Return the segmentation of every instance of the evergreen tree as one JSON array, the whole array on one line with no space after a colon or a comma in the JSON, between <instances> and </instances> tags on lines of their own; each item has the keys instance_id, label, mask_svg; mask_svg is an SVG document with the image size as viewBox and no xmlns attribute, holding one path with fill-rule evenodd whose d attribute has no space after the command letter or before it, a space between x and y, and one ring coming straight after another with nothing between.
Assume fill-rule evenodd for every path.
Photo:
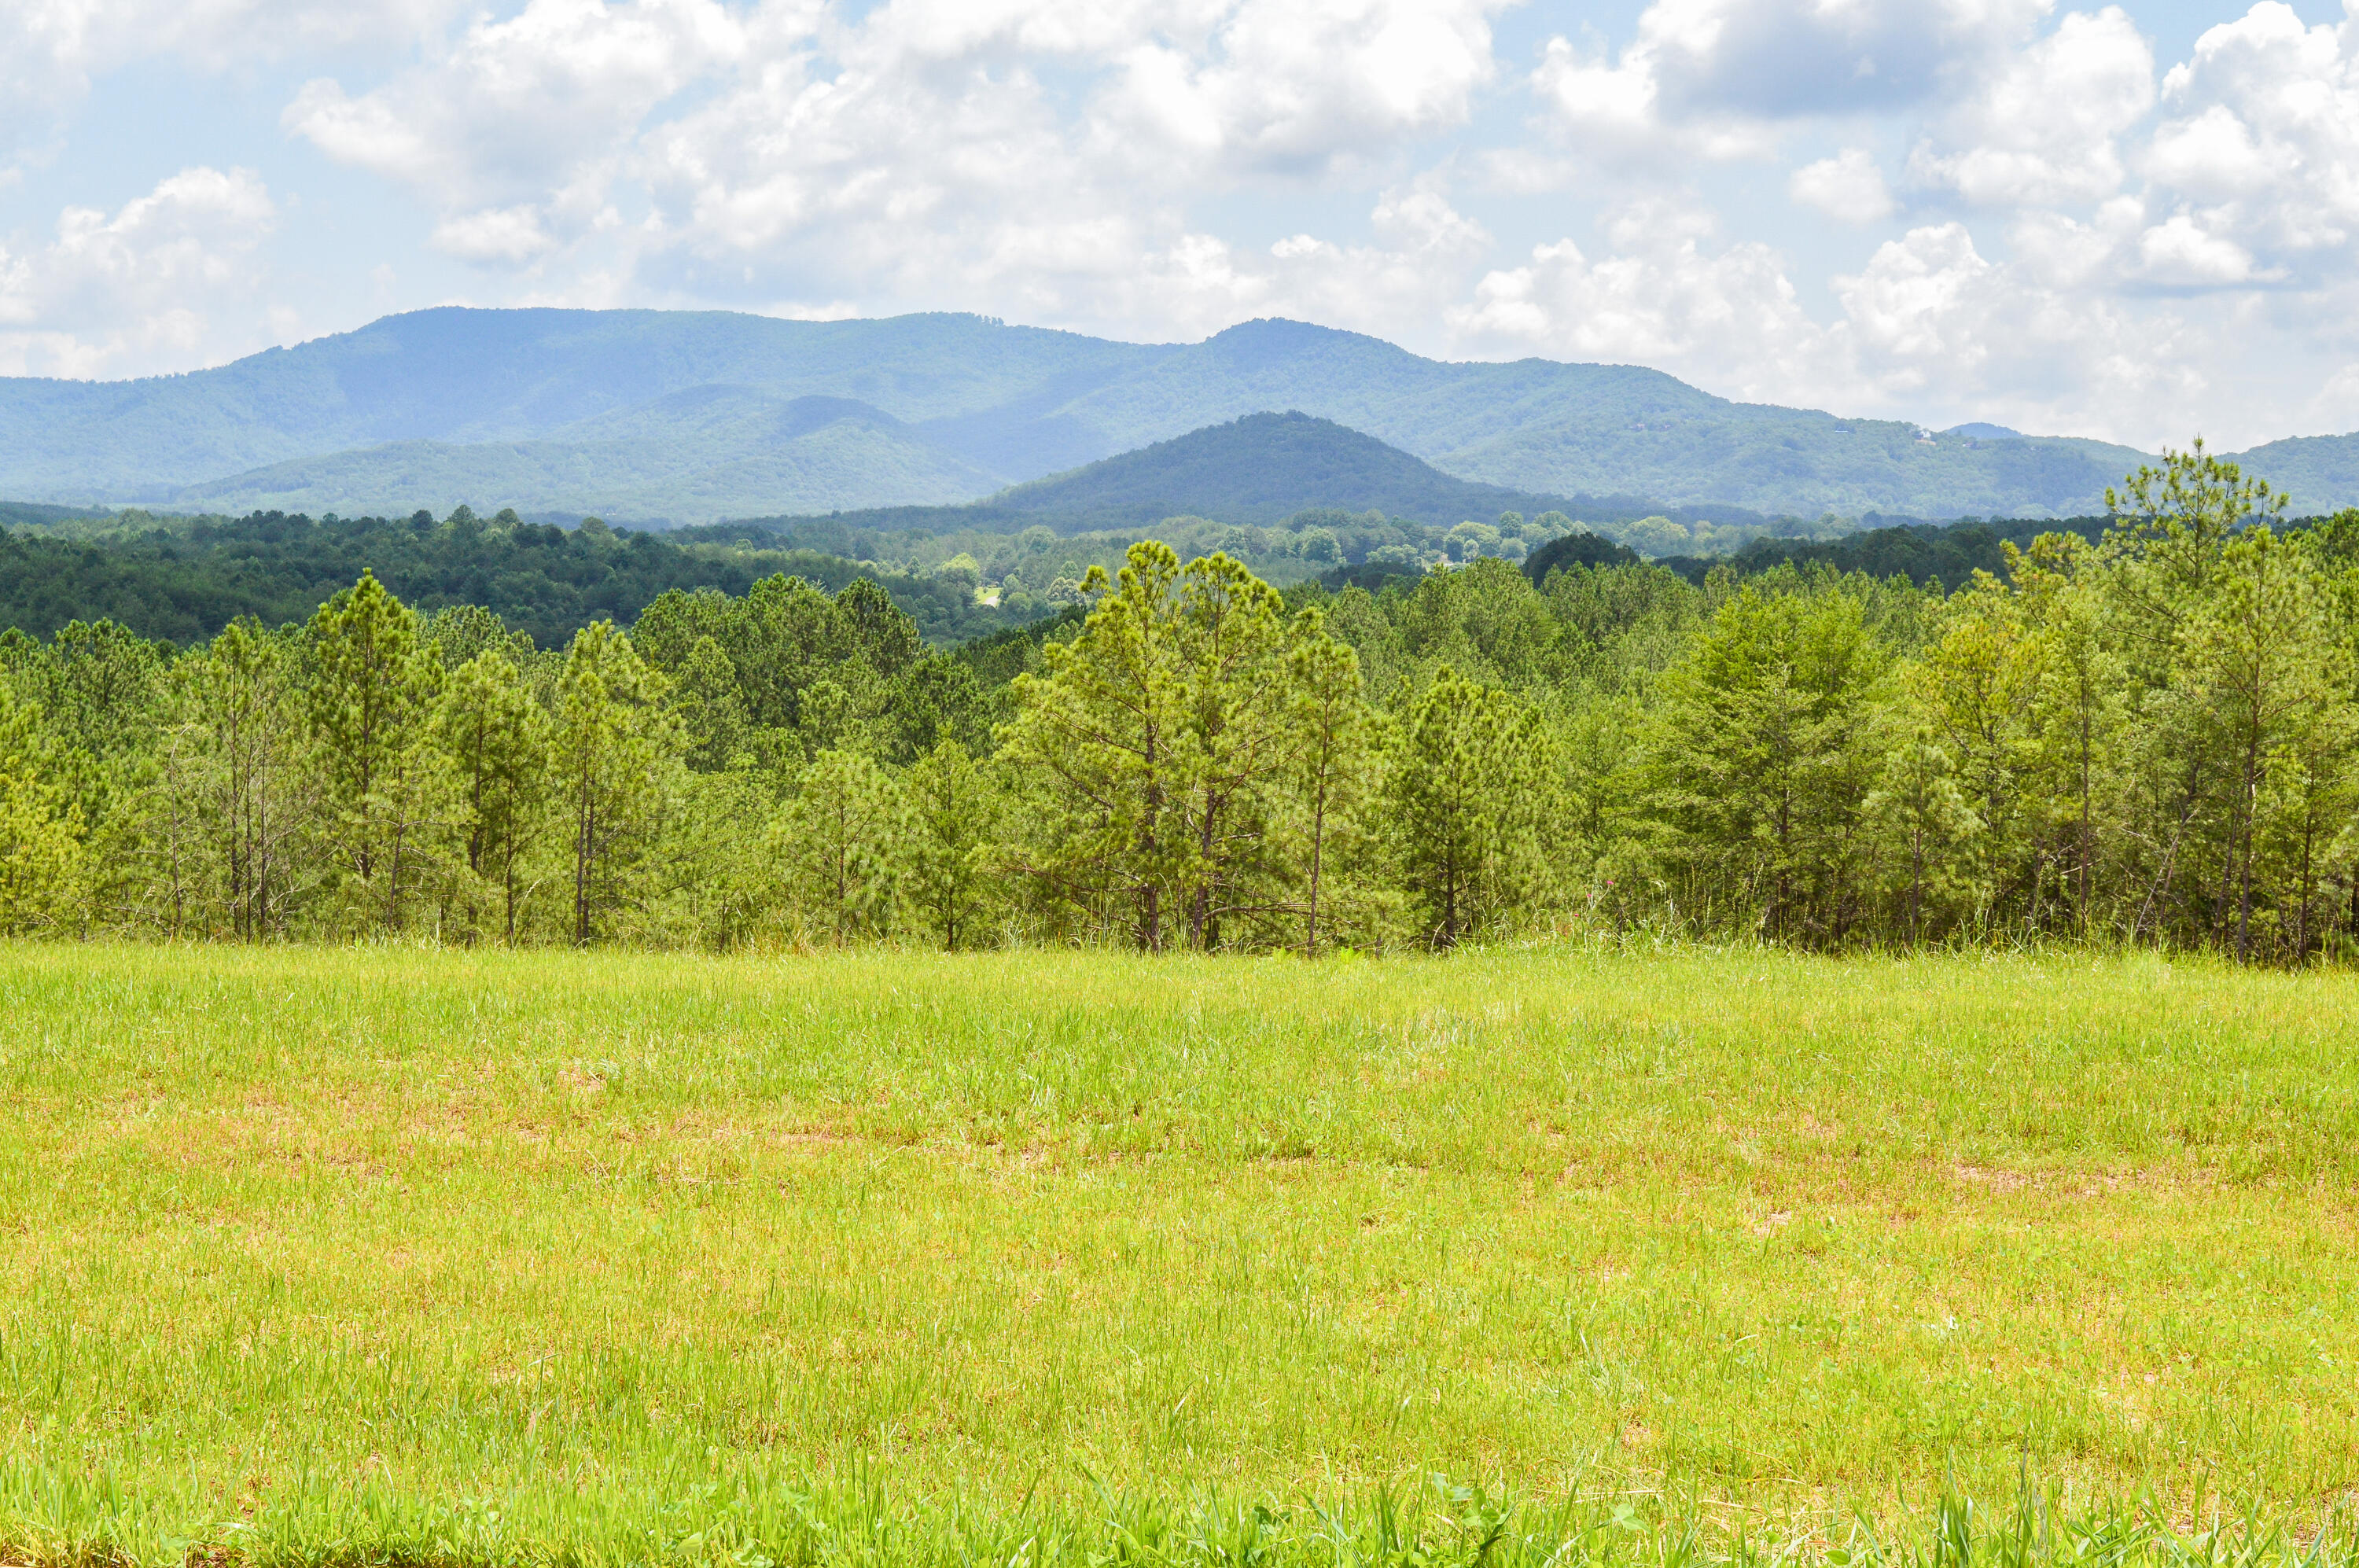
<instances>
[{"instance_id":1,"label":"evergreen tree","mask_svg":"<svg viewBox=\"0 0 2359 1568\"><path fill-rule=\"evenodd\" d=\"M957 739L944 739L910 768L905 784L909 815L909 891L912 901L925 915L946 952L971 942L985 901L990 857L998 834L997 791L985 771Z\"/></svg>"},{"instance_id":2,"label":"evergreen tree","mask_svg":"<svg viewBox=\"0 0 2359 1568\"><path fill-rule=\"evenodd\" d=\"M2253 955L2256 867L2264 839L2283 832L2270 817L2290 811L2310 818L2314 798L2337 798L2345 749L2353 673L2345 645L2333 636L2328 615L2330 597L2310 555L2262 524L2244 530L2220 550L2209 592L2179 625L2191 678L2201 694L2226 790L2226 830L2217 935L2243 961ZM2312 823L2298 833L2306 844L2314 844L2318 827Z\"/></svg>"},{"instance_id":3,"label":"evergreen tree","mask_svg":"<svg viewBox=\"0 0 2359 1568\"><path fill-rule=\"evenodd\" d=\"M874 760L857 752L828 748L813 760L778 826L794 904L840 948L857 935L887 935L894 928L908 834L904 800L897 784Z\"/></svg>"},{"instance_id":4,"label":"evergreen tree","mask_svg":"<svg viewBox=\"0 0 2359 1568\"><path fill-rule=\"evenodd\" d=\"M1168 547L1148 540L1131 547L1125 564L1111 587L1102 569L1092 568L1085 588L1101 598L1072 643L1044 646L1042 673L1019 675L1013 683L1018 713L1005 743L1010 762L1030 787L1035 810L1019 814L1027 836L1016 847L1016 861L1059 902L1080 911L1092 924L1124 920L1140 949L1160 952L1170 934L1171 901L1187 866L1188 837L1175 800L1188 787L1182 751L1188 671L1179 560Z\"/></svg>"},{"instance_id":5,"label":"evergreen tree","mask_svg":"<svg viewBox=\"0 0 2359 1568\"><path fill-rule=\"evenodd\" d=\"M1134 546L1111 591L1103 572L1093 568L1088 586L1103 596L1072 643L1043 648L1044 673L1015 681L1019 715L1007 735L1010 760L1036 779L1041 811L1019 860L1060 898L1103 920L1114 918L1106 898L1127 903L1132 940L1149 952L1172 944L1217 947L1229 917L1266 921L1280 911L1269 880L1271 796L1290 763L1285 662L1290 631L1277 593L1236 562L1219 553L1182 567L1169 548L1151 541Z\"/></svg>"},{"instance_id":6,"label":"evergreen tree","mask_svg":"<svg viewBox=\"0 0 2359 1568\"><path fill-rule=\"evenodd\" d=\"M1302 943L1305 957L1315 956L1320 937L1322 892L1326 890L1332 845L1350 829L1374 782L1375 736L1372 717L1363 696L1357 659L1351 648L1326 635L1322 617L1316 608L1306 611L1287 659L1286 675L1296 760L1293 786L1299 804L1304 887Z\"/></svg>"},{"instance_id":7,"label":"evergreen tree","mask_svg":"<svg viewBox=\"0 0 2359 1568\"><path fill-rule=\"evenodd\" d=\"M462 899L464 930L471 938L478 930L478 888L496 892L504 939L514 943L518 930L520 859L539 829L548 789L549 720L506 648L493 643L452 673L433 715L432 735L458 797L457 829L463 846L465 872Z\"/></svg>"},{"instance_id":8,"label":"evergreen tree","mask_svg":"<svg viewBox=\"0 0 2359 1568\"><path fill-rule=\"evenodd\" d=\"M2045 825L2062 895L2070 902L2073 933L2086 938L2097 928L2100 901L2114 866L2107 854L2109 840L2125 837L2120 831L2120 741L2130 716L2127 668L2117 650L2102 568L2085 541L2075 535L2048 534L2037 539L2027 552L2008 548L2009 573L2023 601L2032 669L2026 765L2036 814Z\"/></svg>"},{"instance_id":9,"label":"evergreen tree","mask_svg":"<svg viewBox=\"0 0 2359 1568\"><path fill-rule=\"evenodd\" d=\"M67 789L56 778L52 742L44 731L38 709L0 688L0 933L21 934L70 923L76 912L86 868L82 815Z\"/></svg>"},{"instance_id":10,"label":"evergreen tree","mask_svg":"<svg viewBox=\"0 0 2359 1568\"><path fill-rule=\"evenodd\" d=\"M375 910L388 930L400 926L405 901L419 879L423 833L432 825L439 802L423 743L425 724L440 683L440 664L421 643L417 616L364 572L353 588L336 594L315 614L308 630L312 672L308 690L309 717L323 782L323 800L343 879L354 902Z\"/></svg>"},{"instance_id":11,"label":"evergreen tree","mask_svg":"<svg viewBox=\"0 0 2359 1568\"><path fill-rule=\"evenodd\" d=\"M1446 949L1503 920L1532 887L1531 868L1521 853L1530 847L1536 763L1544 746L1536 717L1500 691L1466 680L1445 667L1411 704L1397 729L1387 769L1386 806L1419 934L1431 946Z\"/></svg>"},{"instance_id":12,"label":"evergreen tree","mask_svg":"<svg viewBox=\"0 0 2359 1568\"><path fill-rule=\"evenodd\" d=\"M1783 587L1747 584L1715 613L1686 661L1667 677L1654 741L1654 811L1670 834L1669 853L1690 887L1690 907L1738 914L1775 939L1840 941L1855 914L1860 861L1859 808L1873 780L1876 754L1866 743L1872 690L1886 662L1868 635L1863 601L1838 584L1806 588L1794 580Z\"/></svg>"},{"instance_id":13,"label":"evergreen tree","mask_svg":"<svg viewBox=\"0 0 2359 1568\"><path fill-rule=\"evenodd\" d=\"M215 919L241 941L262 941L285 930L292 905L311 881L300 846L315 813L300 768L301 721L292 677L296 653L288 641L248 622L234 622L201 655L177 667L177 706L184 740L168 752L173 765L163 787L188 816L188 827L171 860L169 900L175 931L200 919L210 926Z\"/></svg>"},{"instance_id":14,"label":"evergreen tree","mask_svg":"<svg viewBox=\"0 0 2359 1568\"><path fill-rule=\"evenodd\" d=\"M1984 826L1954 779L1951 759L1930 729L1922 729L1890 750L1878 788L1865 798L1863 809L1897 842L1897 867L1901 892L1900 934L1908 945L1918 945L1925 936L1929 898L1939 898L1952 879L1952 862L1959 848L1979 834Z\"/></svg>"},{"instance_id":15,"label":"evergreen tree","mask_svg":"<svg viewBox=\"0 0 2359 1568\"><path fill-rule=\"evenodd\" d=\"M670 782L668 770L676 746L673 726L660 706L664 681L640 660L628 638L607 621L583 627L571 644L556 688L550 778L556 810L566 834L571 886L571 939L586 944L628 907L638 873L660 829Z\"/></svg>"}]
</instances>

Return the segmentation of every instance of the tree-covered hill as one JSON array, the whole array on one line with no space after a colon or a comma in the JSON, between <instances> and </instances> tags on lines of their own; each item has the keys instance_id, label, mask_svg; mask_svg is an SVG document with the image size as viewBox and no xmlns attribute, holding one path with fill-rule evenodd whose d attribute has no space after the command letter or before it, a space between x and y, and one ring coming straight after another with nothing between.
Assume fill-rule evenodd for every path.
<instances>
[{"instance_id":1,"label":"tree-covered hill","mask_svg":"<svg viewBox=\"0 0 2359 1568\"><path fill-rule=\"evenodd\" d=\"M1879 580L1903 576L1919 586L1937 581L1952 589L1966 583L1978 570L1998 575L2006 571L2005 545L2026 547L2042 533L2070 533L2093 544L2101 540L2113 519L2101 515L2061 519L1962 519L1950 525L1914 521L1868 528L1837 539L1824 540L1760 538L1726 558L1669 557L1658 563L1700 583L1712 569L1724 564L1745 576L1789 563L1801 567L1823 565L1843 573L1862 572Z\"/></svg>"},{"instance_id":2,"label":"tree-covered hill","mask_svg":"<svg viewBox=\"0 0 2359 1568\"><path fill-rule=\"evenodd\" d=\"M212 637L236 616L254 615L269 626L300 621L366 569L406 601L428 611L459 604L485 607L545 647L561 644L580 626L603 618L626 624L667 589L714 588L739 594L764 577L785 572L834 592L863 577L883 586L931 642L962 641L1023 618L975 602L973 575L949 577L759 543L687 543L597 524L572 530L517 521L510 512L497 518L314 519L281 514L130 526L75 538L23 528L0 532L0 625L46 637L72 621L114 620L144 636L186 644Z\"/></svg>"},{"instance_id":3,"label":"tree-covered hill","mask_svg":"<svg viewBox=\"0 0 2359 1568\"><path fill-rule=\"evenodd\" d=\"M1312 507L1378 511L1445 528L1463 519L1486 519L1503 511L1542 512L1572 505L1564 498L1454 479L1406 452L1327 419L1289 412L1251 414L1007 491L991 500L993 511L1025 519L1086 521L1098 526L1143 523L1187 513L1232 523L1266 525Z\"/></svg>"},{"instance_id":4,"label":"tree-covered hill","mask_svg":"<svg viewBox=\"0 0 2359 1568\"><path fill-rule=\"evenodd\" d=\"M664 524L761 512L786 497L815 512L872 504L951 504L1000 488L1005 480L933 444L905 423L857 400L815 396L794 397L738 387L701 387L669 395L646 408L595 416L544 439L469 444L419 440L303 458L173 491L175 505L205 510L394 513L422 506L440 515L489 495L527 515L599 513Z\"/></svg>"}]
</instances>

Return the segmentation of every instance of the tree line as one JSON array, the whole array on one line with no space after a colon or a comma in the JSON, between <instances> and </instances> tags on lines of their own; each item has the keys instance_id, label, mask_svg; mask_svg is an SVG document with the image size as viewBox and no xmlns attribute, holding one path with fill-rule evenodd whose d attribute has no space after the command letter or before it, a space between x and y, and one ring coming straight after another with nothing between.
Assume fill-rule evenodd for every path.
<instances>
[{"instance_id":1,"label":"tree line","mask_svg":"<svg viewBox=\"0 0 2359 1568\"><path fill-rule=\"evenodd\" d=\"M712 587L741 595L760 578L784 571L838 590L858 576L886 588L934 641L956 641L1005 627L1013 617L977 599L972 576L963 584L906 562L847 560L740 529L718 538L613 528L594 517L573 528L527 521L509 509L484 518L462 506L440 521L423 511L406 518L311 517L260 511L237 519L154 517L137 512L20 526L0 533L0 622L45 637L74 621L114 620L138 633L183 644L210 637L231 619L250 615L270 626L302 617L365 569L407 601L427 610L464 604L487 608L544 645L562 643L582 626L602 618L625 621L667 588Z\"/></svg>"},{"instance_id":2,"label":"tree line","mask_svg":"<svg viewBox=\"0 0 2359 1568\"><path fill-rule=\"evenodd\" d=\"M659 593L626 628L600 620L549 648L479 606L418 614L366 572L300 625L242 620L185 652L106 622L0 637L0 925L11 931L250 941L383 935L465 942L1125 944L1154 951L1427 947L1563 929L1658 930L1841 949L2056 940L2221 950L2252 962L2341 957L2359 927L2359 512L2285 528L2280 498L2198 447L2127 479L2102 534L2045 533L1953 588L1815 565L1703 578L1606 559L1529 577L1493 557L1382 588L1277 592L1234 560L1141 542L1058 621L940 651L874 582L827 589L794 576Z\"/></svg>"}]
</instances>

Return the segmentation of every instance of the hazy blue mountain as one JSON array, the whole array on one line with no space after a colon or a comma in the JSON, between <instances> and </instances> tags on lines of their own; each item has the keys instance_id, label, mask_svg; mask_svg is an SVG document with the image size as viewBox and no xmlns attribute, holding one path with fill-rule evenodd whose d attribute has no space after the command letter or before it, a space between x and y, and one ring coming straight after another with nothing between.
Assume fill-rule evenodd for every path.
<instances>
[{"instance_id":1,"label":"hazy blue mountain","mask_svg":"<svg viewBox=\"0 0 2359 1568\"><path fill-rule=\"evenodd\" d=\"M742 387L703 386L670 394L640 408L596 415L538 440L463 444L429 441L398 442L284 463L174 491L174 505L232 513L254 510L404 516L422 506L441 517L459 505L496 502L529 514L567 513L688 522L777 510L814 513L872 506L953 503L1000 487L1006 480L926 441L900 421L856 400L814 396L789 397Z\"/></svg>"},{"instance_id":2,"label":"hazy blue mountain","mask_svg":"<svg viewBox=\"0 0 2359 1568\"><path fill-rule=\"evenodd\" d=\"M1281 321L1248 321L1193 345L1122 343L954 314L813 323L718 312L442 310L390 317L362 329L189 375L116 383L0 379L0 495L22 500L365 511L505 506L675 520L869 507L976 496L1258 412L1298 409L1375 437L1456 478L1534 494L1642 495L1668 504L1792 514L2005 515L2088 511L2141 455L2124 447L1967 425L1934 435L1907 424L1729 401L1649 369L1527 360L1506 364L1434 362L1364 335ZM2359 502L2359 437L2271 443L2255 465L2294 490L2298 510Z\"/></svg>"},{"instance_id":3,"label":"hazy blue mountain","mask_svg":"<svg viewBox=\"0 0 2359 1568\"><path fill-rule=\"evenodd\" d=\"M386 318L366 327L188 375L115 383L0 378L0 493L30 499L168 498L176 488L292 460L418 440L468 446L545 440L599 416L648 408L670 395L710 386L751 387L789 398L813 395L860 400L901 421L935 419L1016 405L1028 396L1086 385L1169 352L953 314L836 322L789 321L726 312L484 310L447 308Z\"/></svg>"}]
</instances>

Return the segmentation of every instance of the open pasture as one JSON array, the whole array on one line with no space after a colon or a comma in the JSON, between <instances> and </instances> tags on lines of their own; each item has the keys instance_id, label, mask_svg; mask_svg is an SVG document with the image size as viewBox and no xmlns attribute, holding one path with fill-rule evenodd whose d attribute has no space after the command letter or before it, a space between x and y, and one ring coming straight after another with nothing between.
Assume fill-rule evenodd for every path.
<instances>
[{"instance_id":1,"label":"open pasture","mask_svg":"<svg viewBox=\"0 0 2359 1568\"><path fill-rule=\"evenodd\" d=\"M1150 1560L1185 1535L1206 1561L1383 1559L1388 1508L1477 1557L1488 1504L1430 1489L1430 1475L1526 1499L1580 1555L1671 1556L1683 1533L1837 1543L1867 1526L1920 1541L1945 1486L2004 1511L2029 1482L2061 1520L2146 1496L2153 1517L2197 1530L2219 1497L2310 1540L2359 1475L2359 982L2138 957L1829 962L1765 952L1472 952L1441 961L1151 960L1105 953L716 959L625 954L16 946L0 959L0 1558L628 1561ZM1496 1560L1552 1553L1510 1535Z\"/></svg>"}]
</instances>

